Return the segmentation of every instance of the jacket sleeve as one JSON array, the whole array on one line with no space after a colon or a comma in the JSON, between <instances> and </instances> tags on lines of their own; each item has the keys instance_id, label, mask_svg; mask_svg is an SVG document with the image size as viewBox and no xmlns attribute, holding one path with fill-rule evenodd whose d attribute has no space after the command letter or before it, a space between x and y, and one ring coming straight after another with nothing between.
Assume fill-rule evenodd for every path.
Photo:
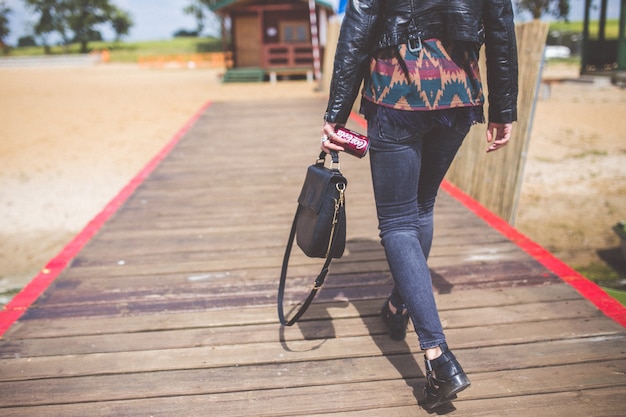
<instances>
[{"instance_id":1,"label":"jacket sleeve","mask_svg":"<svg viewBox=\"0 0 626 417\"><path fill-rule=\"evenodd\" d=\"M483 15L483 22L485 30L485 48L486 52L489 113L489 121L497 123L510 123L517 120L518 72L518 61L512 5L510 0L486 0Z\"/></svg>"},{"instance_id":2,"label":"jacket sleeve","mask_svg":"<svg viewBox=\"0 0 626 417\"><path fill-rule=\"evenodd\" d=\"M330 94L326 113L324 119L329 122L342 124L346 122L350 114L354 102L358 94L369 59L377 22L380 0L350 0L342 23L334 61L333 73L330 88Z\"/></svg>"}]
</instances>

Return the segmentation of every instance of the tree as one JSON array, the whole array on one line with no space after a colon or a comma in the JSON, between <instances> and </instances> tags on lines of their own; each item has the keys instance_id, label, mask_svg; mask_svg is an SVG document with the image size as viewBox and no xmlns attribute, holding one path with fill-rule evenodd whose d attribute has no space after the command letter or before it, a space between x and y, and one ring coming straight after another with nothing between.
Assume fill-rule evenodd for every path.
<instances>
[{"instance_id":1,"label":"tree","mask_svg":"<svg viewBox=\"0 0 626 417\"><path fill-rule=\"evenodd\" d=\"M517 9L521 11L529 11L534 19L540 19L544 14L548 14L560 19L566 19L569 14L570 8L569 0L517 0L516 2Z\"/></svg>"},{"instance_id":2,"label":"tree","mask_svg":"<svg viewBox=\"0 0 626 417\"><path fill-rule=\"evenodd\" d=\"M190 15L195 18L197 30L196 29L197 34L203 33L204 25L204 21L205 17L203 3L199 0L193 0L193 2L185 7L183 10L184 13Z\"/></svg>"},{"instance_id":3,"label":"tree","mask_svg":"<svg viewBox=\"0 0 626 417\"><path fill-rule=\"evenodd\" d=\"M25 0L26 7L32 11L39 14L39 18L33 27L34 33L37 37L39 37L46 53L50 53L50 46L48 42L49 33L58 32L64 41L67 41L66 31L65 30L61 20L59 17L62 12L62 5L60 1L56 0Z\"/></svg>"},{"instance_id":4,"label":"tree","mask_svg":"<svg viewBox=\"0 0 626 417\"><path fill-rule=\"evenodd\" d=\"M80 53L88 53L88 42L90 41L96 26L111 21L111 16L113 11L113 7L108 0L61 0L65 7L63 8L64 16L64 20L67 26L74 34L74 41L80 43Z\"/></svg>"},{"instance_id":5,"label":"tree","mask_svg":"<svg viewBox=\"0 0 626 417\"><path fill-rule=\"evenodd\" d=\"M198 32L194 31L190 31L185 29L179 29L173 33L173 37L175 38L182 37L198 37Z\"/></svg>"},{"instance_id":6,"label":"tree","mask_svg":"<svg viewBox=\"0 0 626 417\"><path fill-rule=\"evenodd\" d=\"M130 14L127 12L114 6L110 17L111 19L111 24L116 34L115 41L118 43L122 36L128 35L129 32L134 23Z\"/></svg>"},{"instance_id":7,"label":"tree","mask_svg":"<svg viewBox=\"0 0 626 417\"><path fill-rule=\"evenodd\" d=\"M30 35L29 35L18 38L18 42L17 46L20 47L28 47L37 46L36 40L35 40L34 36Z\"/></svg>"},{"instance_id":8,"label":"tree","mask_svg":"<svg viewBox=\"0 0 626 417\"><path fill-rule=\"evenodd\" d=\"M34 28L35 34L41 37L45 48L49 52L49 47L45 38L51 33L55 32L60 35L65 45L72 41L80 43L80 51L84 53L88 52L88 42L102 37L96 27L106 23L111 24L117 35L117 39L128 32L133 23L128 13L112 5L109 0L24 0L27 7L39 14L39 19ZM72 34L71 39L67 32Z\"/></svg>"},{"instance_id":9,"label":"tree","mask_svg":"<svg viewBox=\"0 0 626 417\"><path fill-rule=\"evenodd\" d=\"M219 19L211 9L211 7L219 3L219 0L191 0L191 3L184 8L183 13L191 15L196 19L197 31L199 36L207 26L206 22L208 21L208 26L211 32L217 27L219 27Z\"/></svg>"},{"instance_id":10,"label":"tree","mask_svg":"<svg viewBox=\"0 0 626 417\"><path fill-rule=\"evenodd\" d=\"M221 0L199 0L201 3L205 5L209 8L211 8L216 5L220 3Z\"/></svg>"},{"instance_id":11,"label":"tree","mask_svg":"<svg viewBox=\"0 0 626 417\"><path fill-rule=\"evenodd\" d=\"M4 39L10 34L9 21L8 17L12 10L6 5L4 1L0 1L0 46L4 44Z\"/></svg>"}]
</instances>

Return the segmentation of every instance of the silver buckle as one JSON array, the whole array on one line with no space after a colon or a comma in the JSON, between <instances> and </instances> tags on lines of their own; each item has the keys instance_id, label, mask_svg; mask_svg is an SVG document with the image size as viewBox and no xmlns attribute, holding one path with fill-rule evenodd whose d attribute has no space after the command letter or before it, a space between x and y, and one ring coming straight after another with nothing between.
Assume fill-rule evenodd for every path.
<instances>
[{"instance_id":1,"label":"silver buckle","mask_svg":"<svg viewBox=\"0 0 626 417\"><path fill-rule=\"evenodd\" d=\"M409 39L407 42L407 48L411 53L416 54L420 52L423 48L421 37L416 38L418 39Z\"/></svg>"}]
</instances>

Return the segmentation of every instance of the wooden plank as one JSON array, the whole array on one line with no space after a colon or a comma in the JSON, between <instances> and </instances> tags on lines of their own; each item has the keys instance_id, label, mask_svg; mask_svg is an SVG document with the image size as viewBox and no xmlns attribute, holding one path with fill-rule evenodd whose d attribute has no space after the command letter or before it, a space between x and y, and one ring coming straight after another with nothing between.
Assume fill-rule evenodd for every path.
<instances>
[{"instance_id":1,"label":"wooden plank","mask_svg":"<svg viewBox=\"0 0 626 417\"><path fill-rule=\"evenodd\" d=\"M29 338L63 337L81 335L115 334L129 332L139 332L184 329L258 325L270 323L278 327L276 307L273 305L265 307L185 312L169 312L163 311L158 314L117 317L72 318L49 320L45 319L22 321L15 324L5 335L5 339L14 340ZM457 297L452 294L437 295L436 299L440 311L470 309L481 307L498 307L519 305L529 303L548 303L555 301L580 300L580 296L569 285L561 284L538 288L530 287L518 287L486 292L482 290L468 290L463 292L463 297ZM333 319L355 318L361 315L377 315L381 304L381 300L353 301L347 302L314 303L304 319L303 323L327 317L330 310Z\"/></svg>"},{"instance_id":2,"label":"wooden plank","mask_svg":"<svg viewBox=\"0 0 626 417\"><path fill-rule=\"evenodd\" d=\"M265 342L284 343L301 340L322 340L330 338L338 338L364 336L384 336L389 331L377 315L352 318L307 321L297 326L291 331L278 331L276 324L257 324L253 326L232 326L189 328L173 330L166 330L43 338L8 340L0 346L0 358L9 359L17 357L24 358L44 356L76 355L98 353L174 349L192 346L197 347L224 346ZM498 324L487 323L475 327L451 326L446 328L447 339L452 346L467 348L552 340L617 335L622 329L598 315L590 317L582 317L535 320L516 323L513 329L510 323ZM409 328L409 338L416 338L414 332Z\"/></svg>"},{"instance_id":3,"label":"wooden plank","mask_svg":"<svg viewBox=\"0 0 626 417\"><path fill-rule=\"evenodd\" d=\"M97 292L84 302L79 302L32 306L22 320L59 318L66 317L84 317L102 315L129 315L163 311L187 311L209 309L226 309L236 307L245 307L275 305L276 301L275 289L268 287L247 287L235 284L229 286L225 281L223 290L217 290L213 287L198 285L185 291L187 283L180 282L181 286L185 285L180 291L165 289L162 294L156 293L152 290L146 290L126 299L120 298L121 290L117 288L112 288L113 300L100 303L106 294ZM375 282L371 285L360 285L357 273L351 277L356 280L353 286L334 286L329 284L317 298L317 303L328 302L340 300L347 301L362 299L377 299L387 296L391 289L391 278L387 276L384 282ZM478 286L484 288L501 288L513 285L544 284L549 283L543 275L533 277L523 274L517 281L514 277L505 277L501 281L488 283L471 281L468 286L458 285L451 281L445 281L434 275L433 283L440 295L453 293L452 289L461 290ZM301 285L287 288L289 292L285 300L286 305L294 305L303 300L311 285L313 275L309 274L306 278L300 278ZM199 271L186 278L202 277L205 271ZM237 274L226 274L225 276L231 279L237 278ZM48 294L39 301L46 302Z\"/></svg>"},{"instance_id":4,"label":"wooden plank","mask_svg":"<svg viewBox=\"0 0 626 417\"><path fill-rule=\"evenodd\" d=\"M69 303L78 304L88 302L126 302L139 297L146 297L154 301L162 298L181 297L219 297L231 293L257 293L273 297L277 289L275 284L271 285L267 284L267 278L274 278L278 275L275 269L265 268L249 273L253 268L220 272L217 268L200 270L183 270L174 275L133 275L118 278L107 276L102 277L94 273L89 275L95 277L88 281L69 279L56 283L54 294L47 294L37 306L41 308L48 308ZM449 285L447 292L475 286L480 286L484 283L501 282L509 286L516 280L530 280L534 278L546 284L554 283L554 277L537 268L535 264L503 263L496 268L490 267L477 268L470 274L460 268L448 268L443 276L437 269L432 271L434 287L444 293L443 284ZM365 266L361 272L351 263L338 263L325 288L326 292L338 289L349 291L349 287L377 286L382 285L386 286L392 282L390 274L379 266L383 259L377 262L360 262L358 267ZM288 282L288 300L292 290L305 289L309 288L317 270L311 269L320 266L312 265L308 267L291 266L289 271L295 275ZM232 305L248 305L242 296L240 301Z\"/></svg>"},{"instance_id":5,"label":"wooden plank","mask_svg":"<svg viewBox=\"0 0 626 417\"><path fill-rule=\"evenodd\" d=\"M130 269L129 274L138 274L130 268L143 268L156 263L160 268L172 262L182 263L207 262L209 268L217 268L234 267L232 261L239 260L237 267L276 265L278 259L281 259L284 252L284 240L277 237L268 245L264 238L259 240L225 237L225 242L216 243L218 239L210 236L203 235L192 240L198 246L194 248L185 247L175 250L166 251L165 248L178 241L171 236L165 241L158 241L147 247L142 248L143 252L123 253L124 245L108 253L99 248L103 253L103 258L96 259L80 256L75 259L72 265L75 273L90 273L89 268L99 268L101 272L114 276ZM529 262L516 246L509 242L487 242L478 240L477 247L449 244L446 248L435 251L430 259L433 268L452 260L455 265L493 260ZM378 241L347 240L347 254L337 263L358 262L374 257L384 260L384 254ZM309 264L317 262L311 259L299 258L294 256L295 260ZM225 248L225 243L231 243L237 248L230 250ZM119 260L125 260L124 267L120 268ZM101 270L106 266L110 270Z\"/></svg>"},{"instance_id":6,"label":"wooden plank","mask_svg":"<svg viewBox=\"0 0 626 417\"><path fill-rule=\"evenodd\" d=\"M624 388L620 387L585 391L576 391L564 393L542 393L531 397L513 396L502 398L467 401L454 401L453 406L447 409L441 410L440 414L447 414L452 412L456 415L461 415L465 417L491 416L524 417L532 416L553 417L605 417L623 417L623 396ZM413 405L395 407L375 407L337 413L331 412L320 414L306 414L311 417L338 415L349 417L362 417L369 416L373 417L382 415L390 417L409 417L429 414Z\"/></svg>"},{"instance_id":7,"label":"wooden plank","mask_svg":"<svg viewBox=\"0 0 626 417\"><path fill-rule=\"evenodd\" d=\"M0 407L70 404L73 398L80 398L84 402L97 402L165 397L231 393L243 393L260 389L259 382L262 381L264 391L301 387L352 384L372 381L374 374L376 381L417 379L416 384L424 384L423 368L418 369L412 364L413 358L409 355L402 355L395 358L378 357L373 360L366 358L330 361L324 364L303 362L287 367L272 364L248 367L173 371L149 373L62 378L50 380L15 381L8 383L0 383L0 389L5 395L0 400ZM582 363L550 367L519 369L511 371L493 371L486 369L471 372L473 387L463 394L463 402L479 398L505 398L511 396L535 395L539 393L574 391L584 385L587 391L626 385L626 380L621 372L626 369L626 360L618 360L595 364ZM595 376L592 381L586 381L591 370ZM538 381L536 385L528 385L527 380ZM409 371L400 372L404 365ZM161 384L166 379L169 384Z\"/></svg>"},{"instance_id":8,"label":"wooden plank","mask_svg":"<svg viewBox=\"0 0 626 417\"><path fill-rule=\"evenodd\" d=\"M368 416L393 415L429 415L416 405L416 400L411 388L418 388L420 383L413 380L406 381L390 380L326 387L302 387L203 395L183 395L179 396L102 402L77 402L73 404L55 405L28 408L29 416L63 417L102 416L139 416L206 415L207 411L224 416L274 416L297 415L325 415L332 414ZM504 398L491 398L476 400L456 400L453 405L460 415L484 416L486 411L490 415L522 416L537 415L552 417L571 416L579 417L598 416L622 416L624 386L570 392L542 393L528 397L512 395ZM24 408L3 408L3 417L23 416ZM396 414L392 409L401 408L396 411L403 414Z\"/></svg>"},{"instance_id":9,"label":"wooden plank","mask_svg":"<svg viewBox=\"0 0 626 417\"><path fill-rule=\"evenodd\" d=\"M416 353L420 352L417 341L412 339L402 343L394 343L385 335L353 337L344 339L304 340L292 341L287 344L287 353L281 343L269 342L250 344L129 352L98 353L82 355L71 355L71 362L65 356L4 359L0 360L1 369L0 380L6 381L65 376L103 375L128 372L150 372L164 370L223 367L269 363L284 364L305 361L321 361L349 357L353 358L379 355L383 351L386 356L411 352ZM473 351L469 358L466 349L455 349L455 355L469 367L475 360L480 364L497 364L497 369L514 369L521 366L544 366L588 361L626 358L626 352L618 348L626 341L626 333L581 339L571 339L531 344L521 344L510 346L487 347ZM511 358L516 358L515 363L511 363Z\"/></svg>"}]
</instances>

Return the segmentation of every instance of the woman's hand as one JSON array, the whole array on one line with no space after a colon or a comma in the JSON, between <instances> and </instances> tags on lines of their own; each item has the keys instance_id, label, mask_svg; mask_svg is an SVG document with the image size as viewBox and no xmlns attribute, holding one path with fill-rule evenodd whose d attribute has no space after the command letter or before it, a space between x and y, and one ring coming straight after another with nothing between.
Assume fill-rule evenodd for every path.
<instances>
[{"instance_id":1,"label":"woman's hand","mask_svg":"<svg viewBox=\"0 0 626 417\"><path fill-rule=\"evenodd\" d=\"M336 123L325 122L323 127L321 141L321 148L324 152L329 153L332 151L344 151L344 148L340 145L346 142L344 139L338 137L335 133L335 129Z\"/></svg>"},{"instance_id":2,"label":"woman's hand","mask_svg":"<svg viewBox=\"0 0 626 417\"><path fill-rule=\"evenodd\" d=\"M487 141L490 145L486 152L491 152L499 149L503 147L507 144L510 139L512 130L512 123L495 123L489 122L487 128L486 137Z\"/></svg>"}]
</instances>

